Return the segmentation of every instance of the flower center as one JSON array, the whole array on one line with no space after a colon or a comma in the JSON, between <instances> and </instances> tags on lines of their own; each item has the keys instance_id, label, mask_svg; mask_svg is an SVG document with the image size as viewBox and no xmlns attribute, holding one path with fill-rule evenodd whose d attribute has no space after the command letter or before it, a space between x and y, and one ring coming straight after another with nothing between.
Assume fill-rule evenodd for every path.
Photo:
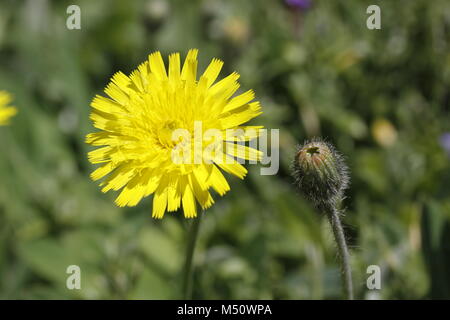
<instances>
[{"instance_id":1,"label":"flower center","mask_svg":"<svg viewBox=\"0 0 450 320\"><path fill-rule=\"evenodd\" d=\"M179 129L181 130L179 123L175 120L167 120L157 132L159 141L163 147L171 148L173 147L182 140L181 136L176 134L176 131L174 135L175 130ZM174 138L175 140L172 139Z\"/></svg>"}]
</instances>

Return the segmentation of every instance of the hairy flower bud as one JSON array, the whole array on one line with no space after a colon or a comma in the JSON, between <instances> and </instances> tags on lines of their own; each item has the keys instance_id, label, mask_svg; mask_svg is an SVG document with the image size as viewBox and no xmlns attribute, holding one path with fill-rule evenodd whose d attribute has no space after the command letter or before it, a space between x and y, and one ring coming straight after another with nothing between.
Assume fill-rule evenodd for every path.
<instances>
[{"instance_id":1,"label":"hairy flower bud","mask_svg":"<svg viewBox=\"0 0 450 320\"><path fill-rule=\"evenodd\" d=\"M343 158L330 143L325 142L320 139L316 139L306 142L300 147L296 153L293 165L293 176L295 179L296 185L303 194L317 206L329 204L334 204L342 198L344 190L347 188L349 180L348 175L348 169Z\"/></svg>"}]
</instances>

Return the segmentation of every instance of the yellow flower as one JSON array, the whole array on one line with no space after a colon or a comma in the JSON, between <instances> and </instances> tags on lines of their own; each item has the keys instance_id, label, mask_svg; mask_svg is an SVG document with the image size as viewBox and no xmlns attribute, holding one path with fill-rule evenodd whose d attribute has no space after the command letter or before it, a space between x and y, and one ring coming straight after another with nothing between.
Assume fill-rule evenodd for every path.
<instances>
[{"instance_id":1,"label":"yellow flower","mask_svg":"<svg viewBox=\"0 0 450 320\"><path fill-rule=\"evenodd\" d=\"M91 118L95 127L101 130L87 135L86 142L94 146L102 146L88 153L89 162L102 165L90 174L93 181L106 177L101 184L103 192L123 189L115 201L118 206L136 206L143 197L154 194L152 217L162 218L166 211L172 212L182 207L185 217L190 218L197 216L196 202L205 210L215 203L210 193L211 188L223 196L230 188L220 169L242 179L248 171L236 160L241 159L255 161L261 159L261 152L251 147L235 143L239 141L250 141L258 136L263 126L242 126L248 121L262 113L259 102L253 101L255 95L251 90L231 98L239 87L238 74L234 73L215 83L224 62L214 58L201 77L197 80L197 49L189 51L182 68L179 53L170 54L167 72L160 52L151 53L148 59L128 76L119 71L114 75L105 90L110 99L97 95L93 100Z\"/></svg>"},{"instance_id":2,"label":"yellow flower","mask_svg":"<svg viewBox=\"0 0 450 320\"><path fill-rule=\"evenodd\" d=\"M17 113L17 109L11 106L6 106L12 101L11 96L8 92L4 91L0 91L0 125L6 125L9 123L9 119Z\"/></svg>"}]
</instances>

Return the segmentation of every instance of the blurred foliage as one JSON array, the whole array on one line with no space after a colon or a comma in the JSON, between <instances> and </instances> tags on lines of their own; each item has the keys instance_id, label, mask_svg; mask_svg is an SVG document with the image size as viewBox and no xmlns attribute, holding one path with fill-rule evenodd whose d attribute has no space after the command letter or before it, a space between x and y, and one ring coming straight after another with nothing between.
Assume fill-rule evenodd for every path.
<instances>
[{"instance_id":1,"label":"blurred foliage","mask_svg":"<svg viewBox=\"0 0 450 320\"><path fill-rule=\"evenodd\" d=\"M169 214L161 221L151 220L151 198L147 198L136 208L119 209L113 204L114 194L103 194L89 176L92 166L87 162L84 135L93 130L89 121L90 99L104 88L114 71L129 73L153 51L186 53L189 48L199 48L201 70L213 56L225 60L225 72L240 71L243 89L254 88L265 109L259 120L268 128L280 128L280 172L275 176L260 176L258 166L249 166L249 175L244 182L229 177L232 190L205 214L195 260L194 297L201 299L305 299L342 298L336 252L326 220L316 214L294 189L288 170L297 143L317 135L328 137L347 158L352 171L352 185L345 203L347 232L350 241L357 297L389 299L450 298L450 177L448 152L439 145L439 136L449 130L450 70L450 4L448 0L383 1L371 0L313 1L310 9L292 10L281 0L238 1L198 0L94 1L6 0L0 1L0 89L10 91L19 110L10 127L0 127L0 298L7 299L111 299L122 298L151 299L180 298L180 271L183 264L187 222L178 214ZM370 292L366 287L366 267L375 264L382 267L382 290ZM382 6L382 30L366 29L366 7L372 3ZM66 268L73 263L82 269L82 290L66 289ZM74 3L82 9L81 31L66 29L67 6Z\"/></svg>"}]
</instances>

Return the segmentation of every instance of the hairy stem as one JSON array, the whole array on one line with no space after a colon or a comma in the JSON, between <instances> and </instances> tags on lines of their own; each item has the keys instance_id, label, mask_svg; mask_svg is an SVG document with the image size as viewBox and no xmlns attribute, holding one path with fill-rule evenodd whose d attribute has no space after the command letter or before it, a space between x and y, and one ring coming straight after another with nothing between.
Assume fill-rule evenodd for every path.
<instances>
[{"instance_id":1,"label":"hairy stem","mask_svg":"<svg viewBox=\"0 0 450 320\"><path fill-rule=\"evenodd\" d=\"M327 215L331 225L337 245L340 259L341 267L341 274L345 295L349 300L353 300L353 290L351 270L350 262L350 258L348 248L346 243L344 231L341 222L339 214L339 210L334 206L329 206L326 211L327 211Z\"/></svg>"},{"instance_id":2,"label":"hairy stem","mask_svg":"<svg viewBox=\"0 0 450 320\"><path fill-rule=\"evenodd\" d=\"M186 255L184 269L182 290L183 294L183 298L186 300L190 300L192 297L192 288L193 268L192 266L194 253L199 231L199 228L201 219L201 215L194 219L193 219L192 223L188 232L188 241L186 249Z\"/></svg>"}]
</instances>

